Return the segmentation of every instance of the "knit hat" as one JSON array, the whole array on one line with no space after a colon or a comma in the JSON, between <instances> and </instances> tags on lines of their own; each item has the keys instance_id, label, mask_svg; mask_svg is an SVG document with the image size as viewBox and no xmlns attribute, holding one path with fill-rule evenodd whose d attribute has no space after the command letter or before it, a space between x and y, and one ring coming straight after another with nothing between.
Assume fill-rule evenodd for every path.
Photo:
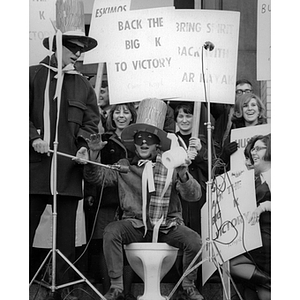
<instances>
[{"instance_id":1,"label":"knit hat","mask_svg":"<svg viewBox=\"0 0 300 300\"><path fill-rule=\"evenodd\" d=\"M130 125L124 129L121 135L121 138L126 148L133 152L135 151L134 137L136 133L141 132L148 132L155 135L159 138L162 151L166 151L170 149L171 144L171 140L167 137L167 133L163 129L164 124L167 110L167 106L162 100L154 98L143 99L140 103L137 114L137 119L136 123Z\"/></svg>"}]
</instances>

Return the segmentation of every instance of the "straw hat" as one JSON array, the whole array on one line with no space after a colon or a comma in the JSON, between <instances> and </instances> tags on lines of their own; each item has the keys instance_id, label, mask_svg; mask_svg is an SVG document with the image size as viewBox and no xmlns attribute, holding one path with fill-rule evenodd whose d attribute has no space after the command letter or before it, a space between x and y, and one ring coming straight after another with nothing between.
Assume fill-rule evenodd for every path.
<instances>
[{"instance_id":1,"label":"straw hat","mask_svg":"<svg viewBox=\"0 0 300 300\"><path fill-rule=\"evenodd\" d=\"M162 100L154 98L148 98L150 99L145 99L140 102L137 114L137 119L136 123L130 125L124 129L121 135L122 140L126 148L133 152L135 151L134 136L137 132L145 131L151 133L155 135L159 138L162 151L166 151L170 149L171 144L171 140L167 137L167 133L163 129L167 110L167 106Z\"/></svg>"},{"instance_id":2,"label":"straw hat","mask_svg":"<svg viewBox=\"0 0 300 300\"><path fill-rule=\"evenodd\" d=\"M81 46L83 50L81 52L86 52L96 47L98 43L95 39L85 36L84 13L84 8L82 0L57 0L56 5L56 30L60 30L62 33L62 41L63 45L65 40ZM49 36L43 40L43 45L49 50ZM56 40L54 37L53 42L52 51L56 51Z\"/></svg>"}]
</instances>

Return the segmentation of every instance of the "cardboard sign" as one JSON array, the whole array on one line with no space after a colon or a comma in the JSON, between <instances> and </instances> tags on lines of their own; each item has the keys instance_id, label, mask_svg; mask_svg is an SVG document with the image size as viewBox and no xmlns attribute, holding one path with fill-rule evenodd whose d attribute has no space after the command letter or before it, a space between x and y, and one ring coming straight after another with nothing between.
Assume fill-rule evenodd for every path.
<instances>
[{"instance_id":1,"label":"cardboard sign","mask_svg":"<svg viewBox=\"0 0 300 300\"><path fill-rule=\"evenodd\" d=\"M30 15L29 30L29 64L32 65L38 64L42 59L48 55L49 50L44 47L42 43L45 38L50 36L55 33L55 31L50 20L55 21L56 17L55 16L56 11L55 4L56 0L50 0L38 1L30 0L30 4L29 11Z\"/></svg>"},{"instance_id":2,"label":"cardboard sign","mask_svg":"<svg viewBox=\"0 0 300 300\"><path fill-rule=\"evenodd\" d=\"M231 132L231 142L235 140L238 144L238 150L233 154L232 154L230 158L231 162L231 169L236 170L247 170L246 163L245 165L245 160L244 151L246 147L249 140L253 137L257 135L266 135L270 133L271 133L271 128L270 124L263 124L265 125L260 125L234 129Z\"/></svg>"},{"instance_id":3,"label":"cardboard sign","mask_svg":"<svg viewBox=\"0 0 300 300\"><path fill-rule=\"evenodd\" d=\"M175 10L175 19L174 38L176 41L177 54L173 79L173 92L179 99L191 101L205 101L205 95L204 88L206 88L208 96L211 102L233 104L234 102L237 62L239 27L239 22L240 16L239 12L208 10ZM202 49L206 42L211 42L214 46L212 51Z\"/></svg>"},{"instance_id":4,"label":"cardboard sign","mask_svg":"<svg viewBox=\"0 0 300 300\"><path fill-rule=\"evenodd\" d=\"M257 13L257 81L264 80L271 80L271 0L258 0Z\"/></svg>"},{"instance_id":5,"label":"cardboard sign","mask_svg":"<svg viewBox=\"0 0 300 300\"><path fill-rule=\"evenodd\" d=\"M106 55L108 62L106 63L108 76L108 81L110 92L110 104L139 101L146 97L155 97L162 98L168 95L170 87L169 80L172 76L172 59L175 55L176 49L172 46L172 37L171 33L172 27L171 16L170 11L174 10L174 7L160 8L130 11L125 13L103 16L106 19L107 29L114 38L110 40L110 51ZM158 89L161 92L157 93Z\"/></svg>"},{"instance_id":6,"label":"cardboard sign","mask_svg":"<svg viewBox=\"0 0 300 300\"><path fill-rule=\"evenodd\" d=\"M256 207L256 202L254 178L254 170L248 171L235 172L231 171L216 178L216 182L212 187L211 217L212 243L206 243L202 253L202 259L213 258L212 254L215 254L216 262L222 265L224 261L228 260L247 251L260 247L262 244L259 223L252 225L247 223ZM208 203L205 203L201 211L202 237L204 244L208 239ZM217 269L212 261L208 260L204 262L202 269L203 277L203 285L214 272ZM210 247L213 243L216 247ZM213 251L208 251L213 248Z\"/></svg>"},{"instance_id":7,"label":"cardboard sign","mask_svg":"<svg viewBox=\"0 0 300 300\"><path fill-rule=\"evenodd\" d=\"M212 102L234 103L234 96L236 76L239 23L239 12L234 12L199 10L177 10L170 7L135 11L125 11L121 13L107 14L101 16L104 27L97 29L104 34L109 32L104 40L98 41L104 51L103 56L107 63L108 80L110 89L110 103L116 103L140 101L144 98L153 97L192 101L205 101L204 82L205 80L207 92ZM98 55L93 50L85 54L85 63L99 62ZM203 50L203 46L207 40L216 45L212 51ZM204 64L202 72L202 51Z\"/></svg>"},{"instance_id":8,"label":"cardboard sign","mask_svg":"<svg viewBox=\"0 0 300 300\"><path fill-rule=\"evenodd\" d=\"M130 10L130 0L95 0L93 8L91 22L89 32L89 36L92 37L98 41L98 46L84 54L84 64L105 62L109 60L114 51L113 47L111 43L114 41L114 37L112 35L110 23L109 18L108 19L105 17L112 15L119 15Z\"/></svg>"}]
</instances>

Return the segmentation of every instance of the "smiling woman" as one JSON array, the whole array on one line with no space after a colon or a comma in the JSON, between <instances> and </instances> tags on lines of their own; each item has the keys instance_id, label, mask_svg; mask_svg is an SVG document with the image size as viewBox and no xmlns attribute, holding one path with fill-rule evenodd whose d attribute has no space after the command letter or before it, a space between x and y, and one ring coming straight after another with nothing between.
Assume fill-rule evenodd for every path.
<instances>
[{"instance_id":1,"label":"smiling woman","mask_svg":"<svg viewBox=\"0 0 300 300\"><path fill-rule=\"evenodd\" d=\"M245 93L237 96L235 103L234 109L234 113L232 118L233 128L238 128L263 124L267 124L266 111L265 106L258 96L254 94L250 93Z\"/></svg>"}]
</instances>

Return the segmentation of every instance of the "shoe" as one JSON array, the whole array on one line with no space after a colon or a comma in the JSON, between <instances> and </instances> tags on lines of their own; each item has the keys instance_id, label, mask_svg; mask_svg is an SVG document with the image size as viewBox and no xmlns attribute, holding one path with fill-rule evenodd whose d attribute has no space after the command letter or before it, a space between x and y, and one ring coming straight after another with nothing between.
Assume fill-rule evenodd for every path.
<instances>
[{"instance_id":1,"label":"shoe","mask_svg":"<svg viewBox=\"0 0 300 300\"><path fill-rule=\"evenodd\" d=\"M260 286L266 288L267 290L271 290L271 277L267 274L257 268L256 267L250 279L250 282L258 286Z\"/></svg>"},{"instance_id":2,"label":"shoe","mask_svg":"<svg viewBox=\"0 0 300 300\"><path fill-rule=\"evenodd\" d=\"M195 286L191 286L187 288L184 288L184 290L188 297L188 299L193 300L204 300L204 298L200 293Z\"/></svg>"},{"instance_id":3,"label":"shoe","mask_svg":"<svg viewBox=\"0 0 300 300\"><path fill-rule=\"evenodd\" d=\"M114 288L110 288L109 291L103 296L107 299L105 300L125 300L124 295L122 290Z\"/></svg>"},{"instance_id":4,"label":"shoe","mask_svg":"<svg viewBox=\"0 0 300 300\"><path fill-rule=\"evenodd\" d=\"M132 294L130 293L128 293L126 294L124 299L127 300L137 300L137 298Z\"/></svg>"}]
</instances>

